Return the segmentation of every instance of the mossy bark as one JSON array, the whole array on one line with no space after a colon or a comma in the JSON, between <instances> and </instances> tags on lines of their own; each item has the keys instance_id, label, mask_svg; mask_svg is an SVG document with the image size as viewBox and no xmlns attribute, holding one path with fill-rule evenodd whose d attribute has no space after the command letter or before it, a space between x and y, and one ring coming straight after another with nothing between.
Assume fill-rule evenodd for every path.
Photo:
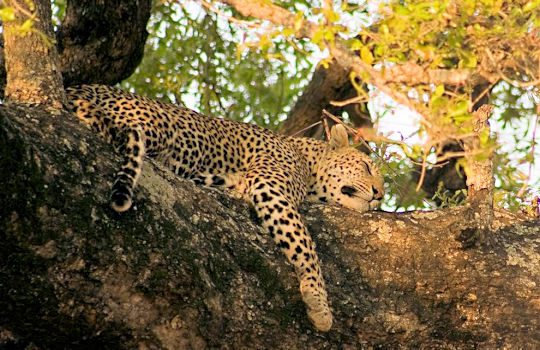
<instances>
[{"instance_id":1,"label":"mossy bark","mask_svg":"<svg viewBox=\"0 0 540 350\"><path fill-rule=\"evenodd\" d=\"M0 107L0 346L33 344L38 349L66 348L173 349L196 348L265 349L456 348L540 348L540 221L528 221L503 212L496 212L492 246L466 249L455 238L466 225L463 208L398 214L378 212L363 214L335 207L305 206L302 211L306 224L317 242L336 322L329 333L317 333L307 319L294 272L268 236L262 233L249 205L218 191L197 187L156 164L148 162L136 190L135 207L120 216L109 207L110 182L120 161L108 146L72 117L45 118L43 110Z\"/></svg>"}]
</instances>

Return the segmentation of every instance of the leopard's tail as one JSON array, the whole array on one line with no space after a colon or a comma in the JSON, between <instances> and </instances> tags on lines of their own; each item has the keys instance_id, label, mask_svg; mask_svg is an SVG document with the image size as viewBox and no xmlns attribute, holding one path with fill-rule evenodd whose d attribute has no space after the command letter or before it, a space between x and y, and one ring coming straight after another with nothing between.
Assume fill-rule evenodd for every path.
<instances>
[{"instance_id":1,"label":"leopard's tail","mask_svg":"<svg viewBox=\"0 0 540 350\"><path fill-rule=\"evenodd\" d=\"M122 212L128 210L132 204L133 190L137 183L139 177L141 173L145 150L142 131L138 128L125 130L124 135L119 137L120 142L117 150L124 158L121 169L117 172L112 189L111 199L113 209L118 212Z\"/></svg>"},{"instance_id":2,"label":"leopard's tail","mask_svg":"<svg viewBox=\"0 0 540 350\"><path fill-rule=\"evenodd\" d=\"M142 171L142 166L145 153L145 149L144 134L140 125L136 123L121 123L117 122L115 116L110 115L111 111L104 111L101 107L99 101L101 87L96 85L84 85L84 86L66 89L66 93L68 102L66 107L72 112L82 121L88 124L105 138L123 158L123 162L120 170L116 173L111 196L112 206L115 211L120 212L128 210L132 204L133 190Z\"/></svg>"}]
</instances>

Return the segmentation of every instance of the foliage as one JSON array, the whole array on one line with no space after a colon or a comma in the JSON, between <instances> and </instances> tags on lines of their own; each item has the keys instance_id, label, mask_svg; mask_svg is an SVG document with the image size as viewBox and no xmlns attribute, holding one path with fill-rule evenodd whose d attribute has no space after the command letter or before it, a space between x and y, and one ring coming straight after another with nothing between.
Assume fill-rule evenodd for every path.
<instances>
[{"instance_id":1,"label":"foliage","mask_svg":"<svg viewBox=\"0 0 540 350\"><path fill-rule=\"evenodd\" d=\"M16 25L3 28L11 31L17 35L23 37L32 33L36 34L44 41L47 46L51 46L55 42L54 39L50 38L41 31L35 28L35 23L37 19L37 11L34 2L31 0L24 0L25 7L17 2L10 1L0 2L0 23L15 22Z\"/></svg>"},{"instance_id":2,"label":"foliage","mask_svg":"<svg viewBox=\"0 0 540 350\"><path fill-rule=\"evenodd\" d=\"M234 25L212 12L206 12L194 3L174 3L162 2L157 5L148 26L150 36L143 61L133 76L123 83L125 87L147 96L185 105L207 114L255 123L274 129L285 116L307 80L307 75L312 71L312 65L305 56L293 50L285 42L275 41L274 52L281 52L281 59L269 59L271 53L252 50L242 50L239 43L245 42L246 33L243 28Z\"/></svg>"},{"instance_id":3,"label":"foliage","mask_svg":"<svg viewBox=\"0 0 540 350\"><path fill-rule=\"evenodd\" d=\"M445 189L442 182L440 182L437 191L434 195L432 199L440 201L441 203L439 206L440 208L457 206L463 204L466 198L467 191L465 189L454 191L456 192L452 193L448 190Z\"/></svg>"}]
</instances>

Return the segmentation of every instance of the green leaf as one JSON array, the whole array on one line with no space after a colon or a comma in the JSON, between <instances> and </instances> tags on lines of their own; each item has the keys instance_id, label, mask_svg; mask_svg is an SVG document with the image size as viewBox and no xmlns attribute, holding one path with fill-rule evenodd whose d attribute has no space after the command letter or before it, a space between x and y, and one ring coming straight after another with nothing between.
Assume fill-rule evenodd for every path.
<instances>
[{"instance_id":1,"label":"green leaf","mask_svg":"<svg viewBox=\"0 0 540 350\"><path fill-rule=\"evenodd\" d=\"M469 109L469 105L467 101L460 101L454 106L450 109L448 116L452 118L454 118L458 116L467 114Z\"/></svg>"},{"instance_id":2,"label":"green leaf","mask_svg":"<svg viewBox=\"0 0 540 350\"><path fill-rule=\"evenodd\" d=\"M386 24L382 24L379 29L379 32L385 36L385 37L389 35L389 29L387 25Z\"/></svg>"},{"instance_id":3,"label":"green leaf","mask_svg":"<svg viewBox=\"0 0 540 350\"><path fill-rule=\"evenodd\" d=\"M532 11L538 7L540 6L540 0L534 0L528 2L523 6L523 10L524 12L528 12Z\"/></svg>"},{"instance_id":4,"label":"green leaf","mask_svg":"<svg viewBox=\"0 0 540 350\"><path fill-rule=\"evenodd\" d=\"M294 30L289 28L286 28L282 30L281 34L284 36L293 36L295 34Z\"/></svg>"},{"instance_id":5,"label":"green leaf","mask_svg":"<svg viewBox=\"0 0 540 350\"><path fill-rule=\"evenodd\" d=\"M21 32L25 33L29 31L33 26L34 25L34 21L30 19L27 19L20 27Z\"/></svg>"},{"instance_id":6,"label":"green leaf","mask_svg":"<svg viewBox=\"0 0 540 350\"><path fill-rule=\"evenodd\" d=\"M386 46L382 45L376 45L373 51L373 52L376 57L382 57L384 54L386 50Z\"/></svg>"},{"instance_id":7,"label":"green leaf","mask_svg":"<svg viewBox=\"0 0 540 350\"><path fill-rule=\"evenodd\" d=\"M432 97L441 97L443 94L445 90L444 85L438 85L434 91Z\"/></svg>"},{"instance_id":8,"label":"green leaf","mask_svg":"<svg viewBox=\"0 0 540 350\"><path fill-rule=\"evenodd\" d=\"M477 65L477 59L476 55L472 52L463 51L461 52L462 58L460 61L460 66L466 68L475 68Z\"/></svg>"},{"instance_id":9,"label":"green leaf","mask_svg":"<svg viewBox=\"0 0 540 350\"><path fill-rule=\"evenodd\" d=\"M329 11L329 13L327 13L327 20L332 23L333 22L338 22L340 19L340 14L334 11Z\"/></svg>"},{"instance_id":10,"label":"green leaf","mask_svg":"<svg viewBox=\"0 0 540 350\"><path fill-rule=\"evenodd\" d=\"M463 123L472 119L473 117L473 115L469 113L464 113L466 114L461 114L453 116L454 123L457 125L459 125Z\"/></svg>"},{"instance_id":11,"label":"green leaf","mask_svg":"<svg viewBox=\"0 0 540 350\"><path fill-rule=\"evenodd\" d=\"M432 96L430 100L430 107L435 110L438 109L445 104L446 100L442 97L438 96Z\"/></svg>"},{"instance_id":12,"label":"green leaf","mask_svg":"<svg viewBox=\"0 0 540 350\"><path fill-rule=\"evenodd\" d=\"M490 129L486 127L487 128L482 129L478 136L479 137L480 145L483 147L487 146L489 142L490 136Z\"/></svg>"},{"instance_id":13,"label":"green leaf","mask_svg":"<svg viewBox=\"0 0 540 350\"><path fill-rule=\"evenodd\" d=\"M11 21L15 20L15 10L11 7L5 7L0 9L0 20L3 22Z\"/></svg>"},{"instance_id":14,"label":"green leaf","mask_svg":"<svg viewBox=\"0 0 540 350\"><path fill-rule=\"evenodd\" d=\"M407 6L403 5L397 5L394 10L394 11L396 14L404 16L408 16L411 12L411 11Z\"/></svg>"},{"instance_id":15,"label":"green leaf","mask_svg":"<svg viewBox=\"0 0 540 350\"><path fill-rule=\"evenodd\" d=\"M351 50L356 51L360 50L364 45L359 39L353 38L348 41Z\"/></svg>"},{"instance_id":16,"label":"green leaf","mask_svg":"<svg viewBox=\"0 0 540 350\"><path fill-rule=\"evenodd\" d=\"M363 62L370 65L373 63L374 59L373 55L370 50L367 46L363 46L360 51L360 56Z\"/></svg>"}]
</instances>

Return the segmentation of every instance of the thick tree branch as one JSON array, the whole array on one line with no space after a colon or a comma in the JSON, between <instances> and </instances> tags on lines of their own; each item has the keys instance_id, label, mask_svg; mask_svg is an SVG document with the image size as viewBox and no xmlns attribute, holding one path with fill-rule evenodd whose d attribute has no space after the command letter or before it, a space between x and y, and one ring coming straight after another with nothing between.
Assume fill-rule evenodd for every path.
<instances>
[{"instance_id":1,"label":"thick tree branch","mask_svg":"<svg viewBox=\"0 0 540 350\"><path fill-rule=\"evenodd\" d=\"M83 2L71 1L67 2L66 16L63 21L58 33L46 32L49 37L53 39L57 36L59 54L60 58L57 73L61 71L64 85L69 86L85 83L97 83L113 85L130 76L141 61L147 34L146 27L150 14L151 0L140 0L136 1L128 0L116 1L113 6L108 2L100 0L92 0ZM6 82L5 77L3 41L0 41L0 96L2 95ZM50 24L50 7L48 16ZM52 47L46 49L51 50L56 49ZM22 3L25 1L17 0Z\"/></svg>"},{"instance_id":2,"label":"thick tree branch","mask_svg":"<svg viewBox=\"0 0 540 350\"><path fill-rule=\"evenodd\" d=\"M83 3L75 1L67 1L66 16L63 21L58 36L60 59L65 86L71 86L86 83L98 83L112 85L130 76L141 61L147 36L146 26L150 16L151 0L130 1L126 0L117 1L113 4L99 0L91 0Z\"/></svg>"},{"instance_id":3,"label":"thick tree branch","mask_svg":"<svg viewBox=\"0 0 540 350\"><path fill-rule=\"evenodd\" d=\"M0 347L11 345L24 348L30 343L39 348L160 348L307 349L334 348L539 348L540 304L536 286L540 285L540 226L538 220L527 223L506 212L497 213L493 224L495 243L489 249L477 248L465 250L455 238L466 225L463 207L425 213L359 213L335 207L305 206L301 213L318 246L336 323L330 332L322 334L313 331L296 287L295 274L267 234L263 233L247 205L220 192L197 187L152 162L146 163L132 210L118 215L109 206L110 181L120 162L109 146L70 116L47 119L40 110L0 108L0 212L0 262L0 288Z\"/></svg>"},{"instance_id":4,"label":"thick tree branch","mask_svg":"<svg viewBox=\"0 0 540 350\"><path fill-rule=\"evenodd\" d=\"M275 24L296 30L296 36L299 38L312 38L319 29L317 25L310 21L304 19L297 22L294 14L287 10L268 1L254 1L232 0L222 0L222 2L231 6L242 15L246 17L252 17L269 21Z\"/></svg>"}]
</instances>

